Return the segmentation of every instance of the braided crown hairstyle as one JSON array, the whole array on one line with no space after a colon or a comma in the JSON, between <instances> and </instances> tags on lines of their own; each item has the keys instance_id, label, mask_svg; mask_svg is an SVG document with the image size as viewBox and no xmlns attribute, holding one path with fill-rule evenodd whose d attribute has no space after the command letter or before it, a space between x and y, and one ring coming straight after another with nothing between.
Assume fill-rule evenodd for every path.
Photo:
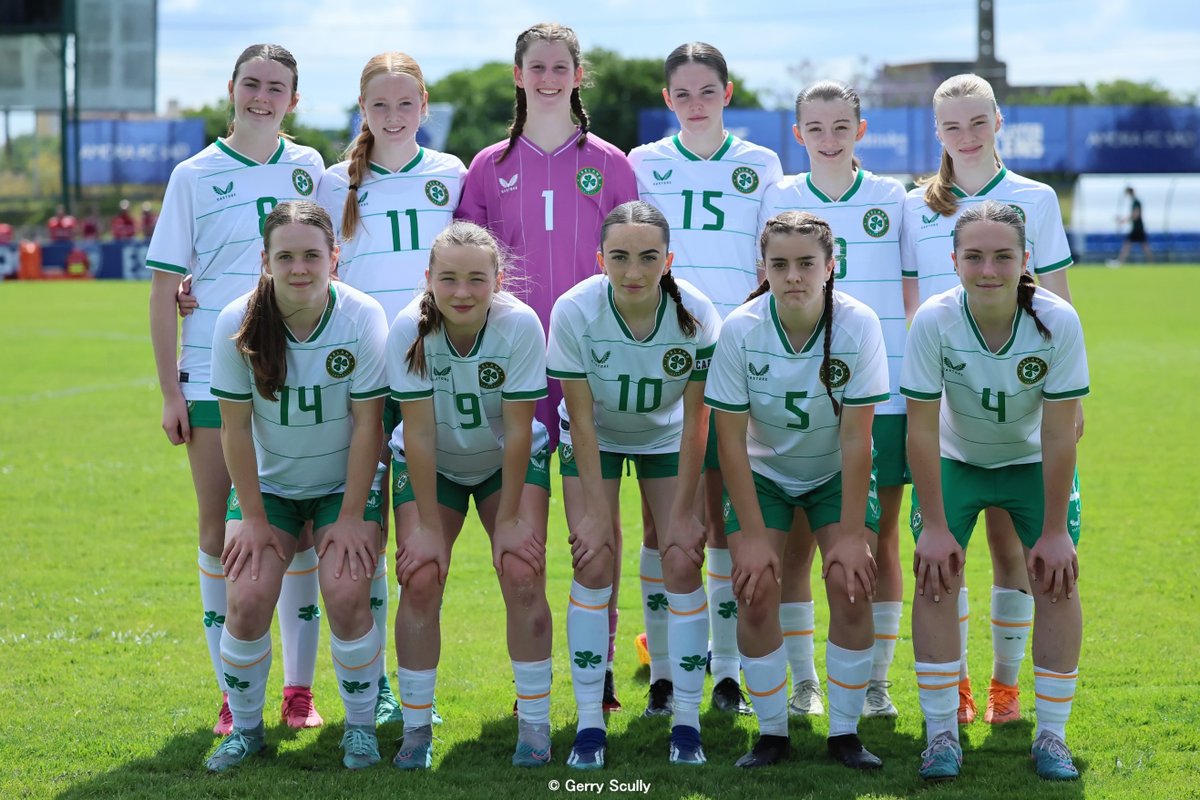
<instances>
[{"instance_id":1,"label":"braided crown hairstyle","mask_svg":"<svg viewBox=\"0 0 1200 800\"><path fill-rule=\"evenodd\" d=\"M564 42L571 56L574 68L586 67L578 37L572 28L556 23L540 23L523 31L516 40L514 64L522 68L525 55L531 45L537 41ZM498 161L503 161L511 152L523 130L527 116L527 103L526 90L518 86L515 90L514 119L509 128L509 141ZM573 87L570 96L571 109L581 129L581 133L576 142L576 146L581 148L585 146L590 120L581 100L580 87Z\"/></svg>"}]
</instances>

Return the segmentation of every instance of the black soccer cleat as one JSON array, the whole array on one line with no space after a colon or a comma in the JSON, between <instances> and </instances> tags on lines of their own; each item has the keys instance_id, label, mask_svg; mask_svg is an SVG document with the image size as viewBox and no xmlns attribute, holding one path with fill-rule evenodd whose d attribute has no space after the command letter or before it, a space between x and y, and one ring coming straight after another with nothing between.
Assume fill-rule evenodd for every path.
<instances>
[{"instance_id":1,"label":"black soccer cleat","mask_svg":"<svg viewBox=\"0 0 1200 800\"><path fill-rule=\"evenodd\" d=\"M828 737L827 743L829 756L848 768L862 770L873 770L882 768L882 760L864 748L856 733Z\"/></svg>"},{"instance_id":2,"label":"black soccer cleat","mask_svg":"<svg viewBox=\"0 0 1200 800\"><path fill-rule=\"evenodd\" d=\"M746 768L752 768L770 766L778 763L786 759L790 752L790 742L787 736L767 735L760 735L750 751L736 761L735 766Z\"/></svg>"}]
</instances>

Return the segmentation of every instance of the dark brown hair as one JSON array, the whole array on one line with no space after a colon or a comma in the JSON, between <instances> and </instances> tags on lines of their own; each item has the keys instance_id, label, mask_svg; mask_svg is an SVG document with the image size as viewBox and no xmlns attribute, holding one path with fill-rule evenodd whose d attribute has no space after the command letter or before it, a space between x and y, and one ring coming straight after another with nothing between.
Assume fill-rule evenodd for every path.
<instances>
[{"instance_id":1,"label":"dark brown hair","mask_svg":"<svg viewBox=\"0 0 1200 800\"><path fill-rule=\"evenodd\" d=\"M292 84L291 91L294 98L298 88L298 67L295 57L285 48L279 45L271 44L256 44L248 47L244 50L235 62L231 83L236 84L241 66L251 60L258 58L279 63L291 71L292 75ZM233 135L234 129L234 116L236 112L231 103L230 112L231 116L227 129L227 136ZM288 136L281 130L281 135Z\"/></svg>"},{"instance_id":2,"label":"dark brown hair","mask_svg":"<svg viewBox=\"0 0 1200 800\"><path fill-rule=\"evenodd\" d=\"M722 53L713 45L703 42L691 42L676 47L666 58L664 64L664 76L668 89L673 73L682 65L688 63L699 63L712 69L718 76L723 89L729 82L729 73L726 61Z\"/></svg>"},{"instance_id":3,"label":"dark brown hair","mask_svg":"<svg viewBox=\"0 0 1200 800\"><path fill-rule=\"evenodd\" d=\"M555 23L540 23L523 31L516 40L514 63L517 67L522 67L524 57L529 47L536 41L562 42L567 46L575 69L586 65L576 33L569 27ZM514 118L510 126L508 143L498 161L503 161L509 154L523 130L527 113L527 101L525 88L515 87ZM581 101L580 87L573 87L570 96L571 109L580 126L581 134L577 139L576 146L582 148L586 141L590 119Z\"/></svg>"},{"instance_id":4,"label":"dark brown hair","mask_svg":"<svg viewBox=\"0 0 1200 800\"><path fill-rule=\"evenodd\" d=\"M234 338L237 350L249 360L254 375L255 385L260 395L273 402L277 400L277 394L287 380L286 351L287 343L284 319L276 302L273 281L264 268L257 285L250 297L242 323ZM322 207L312 201L289 201L278 204L263 221L264 266L270 255L271 236L276 229L292 222L320 228L331 254L335 245L332 223L328 214Z\"/></svg>"},{"instance_id":5,"label":"dark brown hair","mask_svg":"<svg viewBox=\"0 0 1200 800\"><path fill-rule=\"evenodd\" d=\"M854 112L856 123L861 121L861 98L854 89L840 82L832 80L822 80L798 92L795 102L795 115L797 127L802 131L801 118L801 109L804 103L818 100L833 101L840 100L849 104ZM861 162L856 154L852 158L853 168L861 168Z\"/></svg>"}]
</instances>

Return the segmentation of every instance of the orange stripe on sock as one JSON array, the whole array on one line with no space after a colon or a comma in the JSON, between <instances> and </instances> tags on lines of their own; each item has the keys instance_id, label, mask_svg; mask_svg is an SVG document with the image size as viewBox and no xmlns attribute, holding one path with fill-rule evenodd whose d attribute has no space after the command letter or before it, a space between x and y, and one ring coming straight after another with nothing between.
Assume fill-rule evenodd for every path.
<instances>
[{"instance_id":1,"label":"orange stripe on sock","mask_svg":"<svg viewBox=\"0 0 1200 800\"><path fill-rule=\"evenodd\" d=\"M1035 670L1035 677L1040 677L1044 678L1068 680L1073 680L1077 678L1078 674L1077 672L1066 674L1057 674L1044 672Z\"/></svg>"},{"instance_id":2,"label":"orange stripe on sock","mask_svg":"<svg viewBox=\"0 0 1200 800\"><path fill-rule=\"evenodd\" d=\"M709 608L707 602L700 607L690 611L680 611L670 607L669 608L670 613L681 616L691 616L705 611Z\"/></svg>"},{"instance_id":3,"label":"orange stripe on sock","mask_svg":"<svg viewBox=\"0 0 1200 800\"><path fill-rule=\"evenodd\" d=\"M571 597L568 603L587 610L599 610L608 608L608 603L592 606L586 605L579 602L573 597Z\"/></svg>"},{"instance_id":4,"label":"orange stripe on sock","mask_svg":"<svg viewBox=\"0 0 1200 800\"><path fill-rule=\"evenodd\" d=\"M732 576L720 575L709 571L705 573L711 578L721 580L730 580Z\"/></svg>"},{"instance_id":5,"label":"orange stripe on sock","mask_svg":"<svg viewBox=\"0 0 1200 800\"><path fill-rule=\"evenodd\" d=\"M306 570L296 571L290 571L290 570L285 573L287 575L304 575L313 573L317 571L319 567L319 565Z\"/></svg>"},{"instance_id":6,"label":"orange stripe on sock","mask_svg":"<svg viewBox=\"0 0 1200 800\"><path fill-rule=\"evenodd\" d=\"M879 640L894 641L899 639L898 635L882 634L875 634L875 639Z\"/></svg>"},{"instance_id":7,"label":"orange stripe on sock","mask_svg":"<svg viewBox=\"0 0 1200 800\"><path fill-rule=\"evenodd\" d=\"M402 701L402 706L409 709L418 710L428 709L432 707L432 703L421 705L416 705L405 702Z\"/></svg>"},{"instance_id":8,"label":"orange stripe on sock","mask_svg":"<svg viewBox=\"0 0 1200 800\"><path fill-rule=\"evenodd\" d=\"M336 656L332 656L333 660L340 666L346 669L354 671L363 669L375 663L382 652L382 647L380 647L372 658L367 662L358 666L350 666L340 661Z\"/></svg>"},{"instance_id":9,"label":"orange stripe on sock","mask_svg":"<svg viewBox=\"0 0 1200 800\"><path fill-rule=\"evenodd\" d=\"M233 667L241 669L247 669L260 663L271 655L271 651L269 648L266 653L258 659L252 662L245 664L240 664L232 661L226 658L222 655L221 660Z\"/></svg>"},{"instance_id":10,"label":"orange stripe on sock","mask_svg":"<svg viewBox=\"0 0 1200 800\"><path fill-rule=\"evenodd\" d=\"M753 690L747 684L746 689L747 693L755 697L766 697L774 694L782 690L788 683L786 677L783 682L773 689L765 692L757 692Z\"/></svg>"},{"instance_id":11,"label":"orange stripe on sock","mask_svg":"<svg viewBox=\"0 0 1200 800\"><path fill-rule=\"evenodd\" d=\"M796 636L810 636L814 634L814 630L810 629L809 630L791 631L786 631L781 634L785 637Z\"/></svg>"},{"instance_id":12,"label":"orange stripe on sock","mask_svg":"<svg viewBox=\"0 0 1200 800\"><path fill-rule=\"evenodd\" d=\"M952 676L957 678L960 674L958 670L953 671L917 671L916 673L918 677L948 677Z\"/></svg>"},{"instance_id":13,"label":"orange stripe on sock","mask_svg":"<svg viewBox=\"0 0 1200 800\"><path fill-rule=\"evenodd\" d=\"M1028 628L1032 626L1032 621L1022 622L1008 622L992 619L991 621L993 625L1001 627L1016 628Z\"/></svg>"},{"instance_id":14,"label":"orange stripe on sock","mask_svg":"<svg viewBox=\"0 0 1200 800\"><path fill-rule=\"evenodd\" d=\"M1065 703L1073 701L1073 695L1064 698L1054 697L1037 693L1034 694L1037 699L1058 703Z\"/></svg>"},{"instance_id":15,"label":"orange stripe on sock","mask_svg":"<svg viewBox=\"0 0 1200 800\"><path fill-rule=\"evenodd\" d=\"M544 698L550 696L550 691L535 695L529 695L529 696L518 694L516 695L517 699L522 700L535 700Z\"/></svg>"},{"instance_id":16,"label":"orange stripe on sock","mask_svg":"<svg viewBox=\"0 0 1200 800\"><path fill-rule=\"evenodd\" d=\"M640 575L640 580L648 582L657 583L664 583L664 578L655 578L643 575Z\"/></svg>"},{"instance_id":17,"label":"orange stripe on sock","mask_svg":"<svg viewBox=\"0 0 1200 800\"><path fill-rule=\"evenodd\" d=\"M951 683L932 685L923 684L918 681L918 688L928 690L940 690L958 686L958 681L951 682Z\"/></svg>"},{"instance_id":18,"label":"orange stripe on sock","mask_svg":"<svg viewBox=\"0 0 1200 800\"><path fill-rule=\"evenodd\" d=\"M965 622L969 620L969 614L963 616L959 618L958 622L960 623Z\"/></svg>"},{"instance_id":19,"label":"orange stripe on sock","mask_svg":"<svg viewBox=\"0 0 1200 800\"><path fill-rule=\"evenodd\" d=\"M223 580L226 576L222 573L218 574L210 573L201 568L199 570L201 574L209 578L215 579L219 579Z\"/></svg>"},{"instance_id":20,"label":"orange stripe on sock","mask_svg":"<svg viewBox=\"0 0 1200 800\"><path fill-rule=\"evenodd\" d=\"M868 685L868 683L864 683L859 685L852 685L843 683L835 679L831 676L827 674L827 678L829 682L846 689L854 691L865 689Z\"/></svg>"}]
</instances>

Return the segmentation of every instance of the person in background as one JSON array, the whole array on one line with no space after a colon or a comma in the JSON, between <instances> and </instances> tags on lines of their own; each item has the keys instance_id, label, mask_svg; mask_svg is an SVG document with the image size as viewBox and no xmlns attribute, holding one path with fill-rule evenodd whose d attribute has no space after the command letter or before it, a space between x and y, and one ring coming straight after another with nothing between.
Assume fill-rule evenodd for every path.
<instances>
[{"instance_id":1,"label":"person in background","mask_svg":"<svg viewBox=\"0 0 1200 800\"><path fill-rule=\"evenodd\" d=\"M55 213L49 220L47 224L47 235L51 242L69 242L75 239L77 222L75 217L68 213L63 205L59 204L56 208Z\"/></svg>"},{"instance_id":2,"label":"person in background","mask_svg":"<svg viewBox=\"0 0 1200 800\"><path fill-rule=\"evenodd\" d=\"M1143 221L1142 204L1138 198L1132 186L1126 186L1125 193L1131 202L1129 215L1118 218L1120 223L1129 223L1131 227L1122 245L1117 258L1113 266L1119 266L1126 262L1132 243L1138 243L1142 250L1145 262L1150 263L1154 261Z\"/></svg>"},{"instance_id":3,"label":"person in background","mask_svg":"<svg viewBox=\"0 0 1200 800\"><path fill-rule=\"evenodd\" d=\"M149 201L144 201L141 206L140 220L141 238L146 239L150 239L157 221L157 215L153 210Z\"/></svg>"},{"instance_id":4,"label":"person in background","mask_svg":"<svg viewBox=\"0 0 1200 800\"><path fill-rule=\"evenodd\" d=\"M129 211L130 205L128 200L121 199L118 212L111 221L111 231L113 240L120 241L133 239L136 233L136 228L135 221Z\"/></svg>"}]
</instances>

